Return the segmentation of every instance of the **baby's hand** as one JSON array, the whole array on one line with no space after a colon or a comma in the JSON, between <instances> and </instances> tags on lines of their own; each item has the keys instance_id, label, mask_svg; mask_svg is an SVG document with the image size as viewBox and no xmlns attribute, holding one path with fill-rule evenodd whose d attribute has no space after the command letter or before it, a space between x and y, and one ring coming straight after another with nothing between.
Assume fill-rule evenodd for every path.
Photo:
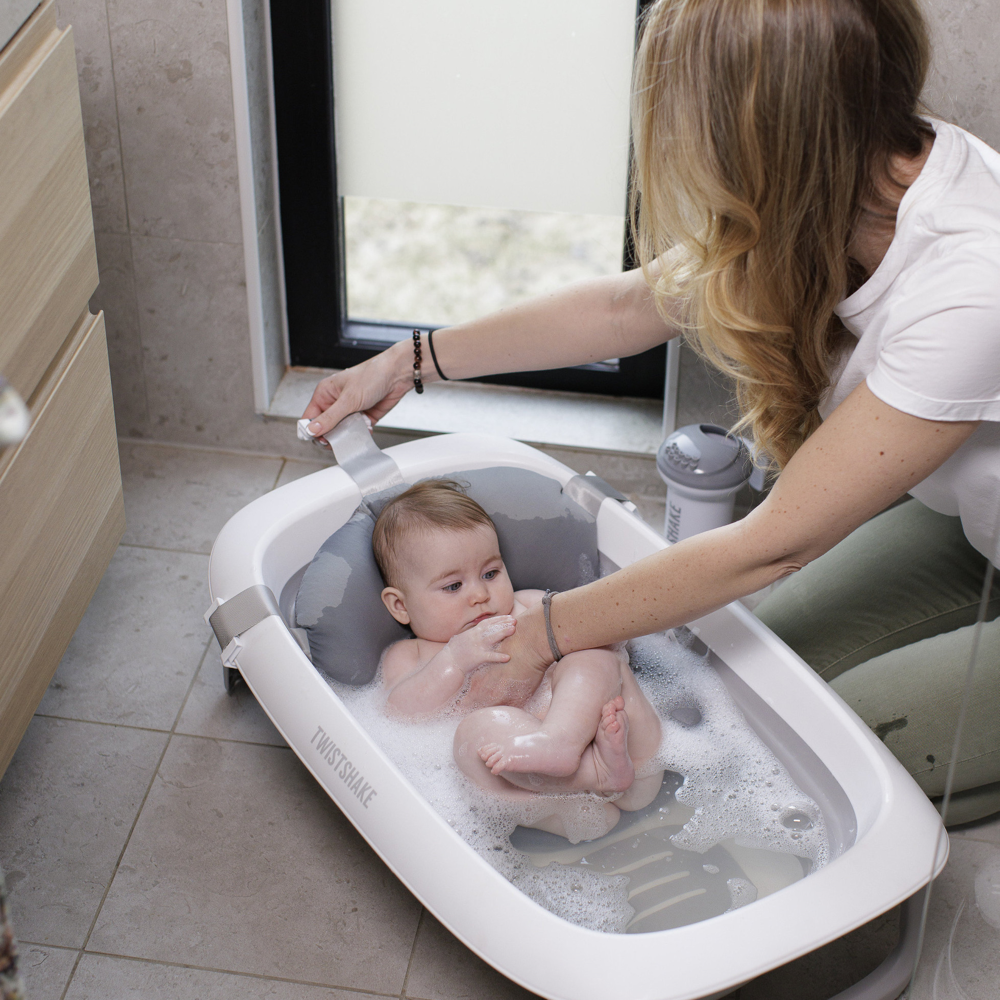
<instances>
[{"instance_id":1,"label":"baby's hand","mask_svg":"<svg viewBox=\"0 0 1000 1000\"><path fill-rule=\"evenodd\" d=\"M474 627L452 637L447 644L458 667L467 673L484 663L506 663L510 658L508 654L499 652L497 648L500 642L515 632L516 620L512 615L491 616Z\"/></svg>"}]
</instances>

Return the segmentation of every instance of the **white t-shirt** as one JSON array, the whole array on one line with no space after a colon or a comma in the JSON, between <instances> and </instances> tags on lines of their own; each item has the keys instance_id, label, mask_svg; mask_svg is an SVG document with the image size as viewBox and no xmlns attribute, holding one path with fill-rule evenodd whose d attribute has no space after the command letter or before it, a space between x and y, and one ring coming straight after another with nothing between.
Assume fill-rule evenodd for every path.
<instances>
[{"instance_id":1,"label":"white t-shirt","mask_svg":"<svg viewBox=\"0 0 1000 1000\"><path fill-rule=\"evenodd\" d=\"M960 516L967 539L995 564L1000 562L997 537L1000 532L1000 154L957 126L934 121L936 139L918 178L905 193L898 209L895 234L886 255L870 279L835 308L846 327L858 340L820 408L824 418L863 380L882 401L905 413L933 420L984 420L970 438L939 468L909 492L936 512Z\"/></svg>"}]
</instances>

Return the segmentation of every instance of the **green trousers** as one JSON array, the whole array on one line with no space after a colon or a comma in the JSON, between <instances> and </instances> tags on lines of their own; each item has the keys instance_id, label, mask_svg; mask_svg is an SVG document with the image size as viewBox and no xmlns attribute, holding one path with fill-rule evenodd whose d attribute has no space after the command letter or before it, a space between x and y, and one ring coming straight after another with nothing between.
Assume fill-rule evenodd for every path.
<instances>
[{"instance_id":1,"label":"green trousers","mask_svg":"<svg viewBox=\"0 0 1000 1000\"><path fill-rule=\"evenodd\" d=\"M959 518L938 514L912 499L873 518L824 555L779 585L756 609L756 615L820 674L889 748L931 798L940 801L951 756L988 562L965 538ZM991 593L972 676L972 686L947 819L949 825L972 821L1000 810L1000 570Z\"/></svg>"}]
</instances>

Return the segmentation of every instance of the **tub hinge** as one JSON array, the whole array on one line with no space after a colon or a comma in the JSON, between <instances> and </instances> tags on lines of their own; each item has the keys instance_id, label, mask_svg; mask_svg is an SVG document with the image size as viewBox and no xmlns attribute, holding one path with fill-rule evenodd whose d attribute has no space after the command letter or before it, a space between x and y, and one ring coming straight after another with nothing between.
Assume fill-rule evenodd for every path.
<instances>
[{"instance_id":1,"label":"tub hinge","mask_svg":"<svg viewBox=\"0 0 1000 1000\"><path fill-rule=\"evenodd\" d=\"M607 497L619 501L625 509L633 513L637 512L636 506L628 500L625 495L592 472L585 475L578 475L570 479L562 488L562 492L581 506L596 518L603 502Z\"/></svg>"},{"instance_id":2,"label":"tub hinge","mask_svg":"<svg viewBox=\"0 0 1000 1000\"><path fill-rule=\"evenodd\" d=\"M213 630L221 648L225 651L234 638L240 635L267 617L274 615L280 616L280 612L272 591L266 585L256 585L246 589L225 602L216 601L205 614L205 620Z\"/></svg>"}]
</instances>

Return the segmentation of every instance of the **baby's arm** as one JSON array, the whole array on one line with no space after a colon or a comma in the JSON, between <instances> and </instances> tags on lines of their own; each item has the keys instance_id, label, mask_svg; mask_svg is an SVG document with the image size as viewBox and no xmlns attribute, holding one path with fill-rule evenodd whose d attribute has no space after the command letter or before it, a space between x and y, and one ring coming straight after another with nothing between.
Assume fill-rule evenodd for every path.
<instances>
[{"instance_id":1,"label":"baby's arm","mask_svg":"<svg viewBox=\"0 0 1000 1000\"><path fill-rule=\"evenodd\" d=\"M483 663L493 662L500 663L510 660L508 655L497 651L497 645L515 630L515 619L510 616L493 616L471 629L454 636L445 644L421 640L403 640L388 649L383 660L383 682L389 690L387 708L401 715L421 715L441 707L457 694L463 685L467 674Z\"/></svg>"}]
</instances>

